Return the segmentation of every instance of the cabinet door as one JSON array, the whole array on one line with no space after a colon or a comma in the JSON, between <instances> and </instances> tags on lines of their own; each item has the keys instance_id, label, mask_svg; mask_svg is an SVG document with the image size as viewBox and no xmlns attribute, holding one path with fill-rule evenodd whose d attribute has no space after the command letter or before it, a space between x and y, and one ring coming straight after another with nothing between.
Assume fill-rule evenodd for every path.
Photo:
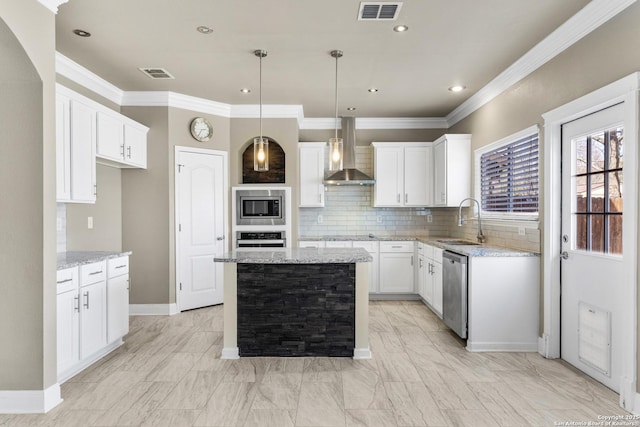
<instances>
[{"instance_id":1,"label":"cabinet door","mask_svg":"<svg viewBox=\"0 0 640 427\"><path fill-rule=\"evenodd\" d=\"M432 192L433 185L432 174L432 147L426 146L421 146L417 147L411 146L406 146L404 153L404 206L428 206L433 203Z\"/></svg>"},{"instance_id":2,"label":"cabinet door","mask_svg":"<svg viewBox=\"0 0 640 427\"><path fill-rule=\"evenodd\" d=\"M325 144L299 144L299 177L300 181L299 186L300 190L299 201L299 207L324 207L324 154Z\"/></svg>"},{"instance_id":3,"label":"cabinet door","mask_svg":"<svg viewBox=\"0 0 640 427\"><path fill-rule=\"evenodd\" d=\"M144 130L128 124L124 124L124 142L125 148L124 159L127 164L141 168L147 169L147 132Z\"/></svg>"},{"instance_id":4,"label":"cabinet door","mask_svg":"<svg viewBox=\"0 0 640 427\"><path fill-rule=\"evenodd\" d=\"M375 147L374 156L375 183L374 186L374 206L378 207L389 206L403 206L404 189L403 185L404 177L404 150L402 146L397 147Z\"/></svg>"},{"instance_id":5,"label":"cabinet door","mask_svg":"<svg viewBox=\"0 0 640 427\"><path fill-rule=\"evenodd\" d=\"M379 284L381 293L414 293L414 276L413 253L406 253L398 252L396 253L380 253L380 267Z\"/></svg>"},{"instance_id":6,"label":"cabinet door","mask_svg":"<svg viewBox=\"0 0 640 427\"><path fill-rule=\"evenodd\" d=\"M56 98L56 197L58 202L66 202L71 200L71 153L70 124L70 99L61 95L57 95Z\"/></svg>"},{"instance_id":7,"label":"cabinet door","mask_svg":"<svg viewBox=\"0 0 640 427\"><path fill-rule=\"evenodd\" d=\"M107 288L107 338L109 343L114 341L122 337L128 333L129 329L129 275L122 275L120 276L108 279Z\"/></svg>"},{"instance_id":8,"label":"cabinet door","mask_svg":"<svg viewBox=\"0 0 640 427\"><path fill-rule=\"evenodd\" d=\"M79 298L77 290L72 290L57 295L57 371L59 375L74 366L80 360L79 347Z\"/></svg>"},{"instance_id":9,"label":"cabinet door","mask_svg":"<svg viewBox=\"0 0 640 427\"><path fill-rule=\"evenodd\" d=\"M422 298L426 300L426 285L427 277L428 265L427 261L423 255L419 254L418 256L417 273L416 275L417 279L417 285L418 293Z\"/></svg>"},{"instance_id":10,"label":"cabinet door","mask_svg":"<svg viewBox=\"0 0 640 427\"><path fill-rule=\"evenodd\" d=\"M434 146L433 158L434 170L433 178L434 188L434 204L437 206L447 204L447 151L446 140L438 143Z\"/></svg>"},{"instance_id":11,"label":"cabinet door","mask_svg":"<svg viewBox=\"0 0 640 427\"><path fill-rule=\"evenodd\" d=\"M106 296L106 282L102 281L90 285L81 287L80 290L80 354L81 358L86 358L107 345L107 327Z\"/></svg>"},{"instance_id":12,"label":"cabinet door","mask_svg":"<svg viewBox=\"0 0 640 427\"><path fill-rule=\"evenodd\" d=\"M432 262L432 276L433 295L431 304L436 313L440 317L442 317L443 297L443 280L442 263L438 262Z\"/></svg>"},{"instance_id":13,"label":"cabinet door","mask_svg":"<svg viewBox=\"0 0 640 427\"><path fill-rule=\"evenodd\" d=\"M95 156L96 142L96 111L80 102L71 100L71 107L71 195L72 201L76 202L91 203L95 203L96 197L96 160Z\"/></svg>"},{"instance_id":14,"label":"cabinet door","mask_svg":"<svg viewBox=\"0 0 640 427\"><path fill-rule=\"evenodd\" d=\"M120 162L124 160L123 122L119 118L102 112L97 112L97 138L96 142L97 146L97 156Z\"/></svg>"}]
</instances>

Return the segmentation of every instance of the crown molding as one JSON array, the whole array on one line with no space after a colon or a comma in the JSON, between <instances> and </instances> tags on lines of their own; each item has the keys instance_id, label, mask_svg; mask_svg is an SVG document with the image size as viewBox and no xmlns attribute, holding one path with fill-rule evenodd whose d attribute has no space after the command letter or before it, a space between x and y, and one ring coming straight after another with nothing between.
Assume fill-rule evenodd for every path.
<instances>
[{"instance_id":1,"label":"crown molding","mask_svg":"<svg viewBox=\"0 0 640 427\"><path fill-rule=\"evenodd\" d=\"M445 129L448 128L446 118L419 118L403 117L381 118L376 118L356 117L356 129ZM335 118L305 118L299 129L312 130L331 130L336 128ZM341 128L340 120L338 119L337 128Z\"/></svg>"},{"instance_id":2,"label":"crown molding","mask_svg":"<svg viewBox=\"0 0 640 427\"><path fill-rule=\"evenodd\" d=\"M124 93L121 106L147 106L180 108L223 117L231 118L231 105L222 103L202 98L166 91L130 91Z\"/></svg>"},{"instance_id":3,"label":"crown molding","mask_svg":"<svg viewBox=\"0 0 640 427\"><path fill-rule=\"evenodd\" d=\"M513 85L524 78L625 9L637 0L593 0L584 7L495 78L446 116L449 128L492 100Z\"/></svg>"},{"instance_id":4,"label":"crown molding","mask_svg":"<svg viewBox=\"0 0 640 427\"><path fill-rule=\"evenodd\" d=\"M68 0L39 0L37 1L50 10L55 14L57 14L58 10L58 8L60 5L68 2Z\"/></svg>"},{"instance_id":5,"label":"crown molding","mask_svg":"<svg viewBox=\"0 0 640 427\"><path fill-rule=\"evenodd\" d=\"M55 56L55 68L57 73L79 84L113 102L121 106L124 93L121 89L110 83L79 64L60 53L56 51Z\"/></svg>"}]
</instances>

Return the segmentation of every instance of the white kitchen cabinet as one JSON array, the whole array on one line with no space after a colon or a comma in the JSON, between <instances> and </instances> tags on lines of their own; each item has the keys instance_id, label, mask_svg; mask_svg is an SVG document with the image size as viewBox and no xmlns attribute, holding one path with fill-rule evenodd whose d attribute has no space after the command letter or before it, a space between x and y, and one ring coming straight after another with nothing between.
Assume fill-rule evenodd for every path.
<instances>
[{"instance_id":1,"label":"white kitchen cabinet","mask_svg":"<svg viewBox=\"0 0 640 427\"><path fill-rule=\"evenodd\" d=\"M433 143L433 166L434 205L440 207L458 207L460 202L464 199L470 196L470 172L471 168L470 153L470 141L471 135L467 134L445 134Z\"/></svg>"},{"instance_id":2,"label":"white kitchen cabinet","mask_svg":"<svg viewBox=\"0 0 640 427\"><path fill-rule=\"evenodd\" d=\"M324 142L314 142L312 143L301 143L298 145L299 161L299 207L324 207L324 156L326 145Z\"/></svg>"},{"instance_id":3,"label":"white kitchen cabinet","mask_svg":"<svg viewBox=\"0 0 640 427\"><path fill-rule=\"evenodd\" d=\"M134 167L139 168L146 168L147 163L146 136L149 129L116 112L109 110L105 110L97 112L97 154L98 162L111 166L122 168Z\"/></svg>"},{"instance_id":4,"label":"white kitchen cabinet","mask_svg":"<svg viewBox=\"0 0 640 427\"><path fill-rule=\"evenodd\" d=\"M427 278L428 272L427 261L424 252L424 243L417 243L417 257L418 261L416 273L417 288L418 294L424 301L430 304L431 300L431 293L428 293L427 285Z\"/></svg>"},{"instance_id":5,"label":"white kitchen cabinet","mask_svg":"<svg viewBox=\"0 0 640 427\"><path fill-rule=\"evenodd\" d=\"M94 263L80 266L81 285L80 288L80 358L87 358L101 349L107 344L107 310L106 287L106 261Z\"/></svg>"},{"instance_id":6,"label":"white kitchen cabinet","mask_svg":"<svg viewBox=\"0 0 640 427\"><path fill-rule=\"evenodd\" d=\"M129 332L129 258L127 256L107 260L107 341L112 342L121 338Z\"/></svg>"},{"instance_id":7,"label":"white kitchen cabinet","mask_svg":"<svg viewBox=\"0 0 640 427\"><path fill-rule=\"evenodd\" d=\"M78 268L71 268L57 271L57 366L58 372L63 372L68 370L79 362L80 358L79 349L79 332L80 322L78 286Z\"/></svg>"},{"instance_id":8,"label":"white kitchen cabinet","mask_svg":"<svg viewBox=\"0 0 640 427\"><path fill-rule=\"evenodd\" d=\"M374 188L374 207L413 207L428 206L432 204L432 184L431 180L432 168L432 148L430 143L388 143L374 142L374 173L376 181Z\"/></svg>"},{"instance_id":9,"label":"white kitchen cabinet","mask_svg":"<svg viewBox=\"0 0 640 427\"><path fill-rule=\"evenodd\" d=\"M97 193L96 170L96 159L95 155L96 145L96 111L91 107L77 100L71 99L70 104L70 125L71 179L71 202L80 203L95 203Z\"/></svg>"},{"instance_id":10,"label":"white kitchen cabinet","mask_svg":"<svg viewBox=\"0 0 640 427\"><path fill-rule=\"evenodd\" d=\"M302 241L298 241L298 247L301 248L321 248L325 247L325 242L323 241L318 240L308 241L300 240Z\"/></svg>"},{"instance_id":11,"label":"white kitchen cabinet","mask_svg":"<svg viewBox=\"0 0 640 427\"><path fill-rule=\"evenodd\" d=\"M440 317L442 317L443 291L442 256L442 249L426 244L419 243L419 246L422 245L422 251L418 250L419 256L423 256L422 267L418 266L418 274L419 280L422 279L423 283L422 291L419 291L420 296L431 309Z\"/></svg>"},{"instance_id":12,"label":"white kitchen cabinet","mask_svg":"<svg viewBox=\"0 0 640 427\"><path fill-rule=\"evenodd\" d=\"M70 119L70 98L60 94L56 96L56 192L56 197L58 202L67 202L71 200L71 156Z\"/></svg>"},{"instance_id":13,"label":"white kitchen cabinet","mask_svg":"<svg viewBox=\"0 0 640 427\"><path fill-rule=\"evenodd\" d=\"M377 241L357 241L353 241L353 248L362 248L367 250L372 257L372 262L368 263L369 267L369 293L378 293L379 291L378 279L379 261L379 246Z\"/></svg>"},{"instance_id":14,"label":"white kitchen cabinet","mask_svg":"<svg viewBox=\"0 0 640 427\"><path fill-rule=\"evenodd\" d=\"M380 243L379 289L379 293L415 293L414 282L414 241L385 241Z\"/></svg>"}]
</instances>

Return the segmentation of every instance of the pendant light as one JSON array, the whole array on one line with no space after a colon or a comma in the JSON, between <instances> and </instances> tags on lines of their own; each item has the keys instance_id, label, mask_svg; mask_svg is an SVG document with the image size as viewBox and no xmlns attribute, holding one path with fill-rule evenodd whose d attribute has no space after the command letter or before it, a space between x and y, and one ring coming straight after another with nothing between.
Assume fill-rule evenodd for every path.
<instances>
[{"instance_id":1,"label":"pendant light","mask_svg":"<svg viewBox=\"0 0 640 427\"><path fill-rule=\"evenodd\" d=\"M334 137L329 139L329 171L338 171L343 170L343 139L338 137L337 128L338 130L338 59L343 56L343 52L339 50L334 50L329 54L336 59L335 86L335 132Z\"/></svg>"},{"instance_id":2,"label":"pendant light","mask_svg":"<svg viewBox=\"0 0 640 427\"><path fill-rule=\"evenodd\" d=\"M260 58L260 74L259 97L259 106L260 133L258 138L254 138L253 144L254 150L254 171L269 171L269 143L267 138L263 137L262 128L262 58L267 57L267 51L263 50L255 50L254 55Z\"/></svg>"}]
</instances>

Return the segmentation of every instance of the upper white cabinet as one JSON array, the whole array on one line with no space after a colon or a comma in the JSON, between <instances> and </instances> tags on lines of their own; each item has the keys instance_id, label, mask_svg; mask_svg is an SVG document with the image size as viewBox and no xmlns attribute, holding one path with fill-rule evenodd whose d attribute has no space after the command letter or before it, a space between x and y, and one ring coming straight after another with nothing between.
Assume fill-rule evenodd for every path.
<instances>
[{"instance_id":1,"label":"upper white cabinet","mask_svg":"<svg viewBox=\"0 0 640 427\"><path fill-rule=\"evenodd\" d=\"M95 203L97 193L96 170L96 159L105 164L118 167L127 167L146 168L146 137L148 128L110 109L61 85L56 84L56 149L57 171L56 178L57 202Z\"/></svg>"},{"instance_id":2,"label":"upper white cabinet","mask_svg":"<svg viewBox=\"0 0 640 427\"><path fill-rule=\"evenodd\" d=\"M434 205L444 207L457 207L462 200L470 196L470 171L471 167L470 156L470 143L471 135L467 134L445 134L434 142L434 169L433 181L434 189Z\"/></svg>"},{"instance_id":3,"label":"upper white cabinet","mask_svg":"<svg viewBox=\"0 0 640 427\"><path fill-rule=\"evenodd\" d=\"M326 143L322 142L315 142L311 143L300 143L298 147L299 155L299 187L300 191L299 198L299 207L324 207L324 155Z\"/></svg>"},{"instance_id":4,"label":"upper white cabinet","mask_svg":"<svg viewBox=\"0 0 640 427\"><path fill-rule=\"evenodd\" d=\"M124 168L130 167L145 168L147 164L146 155L146 140L147 128L116 112L110 110L97 112L97 156L99 162L112 166Z\"/></svg>"},{"instance_id":5,"label":"upper white cabinet","mask_svg":"<svg viewBox=\"0 0 640 427\"><path fill-rule=\"evenodd\" d=\"M387 143L373 142L374 152L374 170L376 182L374 186L374 207L415 207L428 206L432 204L432 183L431 179L432 169L432 148L430 143Z\"/></svg>"}]
</instances>

